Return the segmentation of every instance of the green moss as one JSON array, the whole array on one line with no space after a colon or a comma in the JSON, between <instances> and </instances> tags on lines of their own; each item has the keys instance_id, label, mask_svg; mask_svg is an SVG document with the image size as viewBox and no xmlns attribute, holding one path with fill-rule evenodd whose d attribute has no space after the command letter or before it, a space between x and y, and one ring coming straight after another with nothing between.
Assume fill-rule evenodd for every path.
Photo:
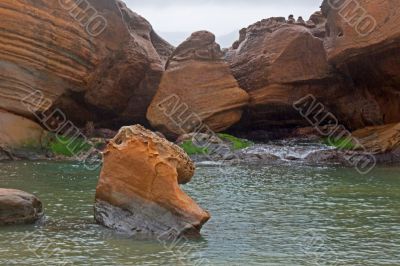
<instances>
[{"instance_id":1,"label":"green moss","mask_svg":"<svg viewBox=\"0 0 400 266\"><path fill-rule=\"evenodd\" d=\"M212 153L213 148L214 149L218 150L218 145L223 143L225 147L226 146L225 142L226 143L234 150L239 150L252 146L253 144L252 142L242 139L240 139L228 134L217 134L217 136L224 142L216 143L209 143L212 145L206 145L211 147L210 148L206 148L200 147L194 144L191 140L187 140L183 142L180 146L188 155L204 154L208 154Z\"/></svg>"},{"instance_id":2,"label":"green moss","mask_svg":"<svg viewBox=\"0 0 400 266\"><path fill-rule=\"evenodd\" d=\"M218 136L221 140L227 141L231 143L232 143L233 149L235 150L239 150L247 148L253 145L254 143L250 141L243 139L238 138L228 134L223 133L219 133Z\"/></svg>"},{"instance_id":3,"label":"green moss","mask_svg":"<svg viewBox=\"0 0 400 266\"><path fill-rule=\"evenodd\" d=\"M73 138L65 136L57 136L53 135L49 141L48 147L50 151L57 155L61 155L65 156L70 157L77 155L82 152L87 151L91 148L91 145L83 139L81 138Z\"/></svg>"},{"instance_id":4,"label":"green moss","mask_svg":"<svg viewBox=\"0 0 400 266\"><path fill-rule=\"evenodd\" d=\"M323 139L324 144L328 145L329 146L335 147L339 149L351 150L355 148L355 146L351 139L347 138L335 139L330 137L326 137L328 138Z\"/></svg>"},{"instance_id":5,"label":"green moss","mask_svg":"<svg viewBox=\"0 0 400 266\"><path fill-rule=\"evenodd\" d=\"M207 148L202 148L195 145L192 141L188 140L186 141L184 141L180 146L188 155L205 154L209 154L209 152Z\"/></svg>"}]
</instances>

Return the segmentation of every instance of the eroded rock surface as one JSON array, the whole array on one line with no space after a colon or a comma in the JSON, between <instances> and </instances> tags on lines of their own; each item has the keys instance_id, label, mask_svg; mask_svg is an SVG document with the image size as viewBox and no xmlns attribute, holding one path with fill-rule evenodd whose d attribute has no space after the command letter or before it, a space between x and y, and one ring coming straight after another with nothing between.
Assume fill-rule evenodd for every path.
<instances>
[{"instance_id":1,"label":"eroded rock surface","mask_svg":"<svg viewBox=\"0 0 400 266\"><path fill-rule=\"evenodd\" d=\"M354 1L332 1L324 0L322 7L323 14L327 17L327 35L324 42L329 62L333 65L344 75L348 77L354 87L353 91L360 94L369 99L367 103L357 106L362 112L363 124L354 125L354 128L362 128L368 126L374 126L399 122L400 118L400 45L400 15L400 1L385 0L381 1L370 1L366 0Z\"/></svg>"},{"instance_id":2,"label":"eroded rock surface","mask_svg":"<svg viewBox=\"0 0 400 266\"><path fill-rule=\"evenodd\" d=\"M34 223L43 217L43 209L41 201L35 196L25 192L18 190L10 189L6 189L0 188L0 225L28 224Z\"/></svg>"},{"instance_id":3,"label":"eroded rock surface","mask_svg":"<svg viewBox=\"0 0 400 266\"><path fill-rule=\"evenodd\" d=\"M324 20L316 14L310 19L314 26L309 26L287 23L284 18L272 18L261 21L242 30L240 39L228 53L227 57L234 75L242 88L250 94L250 104L248 110L242 120L242 128L254 130L261 129L287 128L310 125L293 106L295 102L308 95L313 95L317 100L322 102L347 124L352 123L357 117L357 110L347 103L354 102L354 94L344 81L332 68L327 60L322 38L315 36L314 30L317 25L324 25ZM361 101L364 99L361 95L356 101Z\"/></svg>"},{"instance_id":4,"label":"eroded rock surface","mask_svg":"<svg viewBox=\"0 0 400 266\"><path fill-rule=\"evenodd\" d=\"M159 237L184 236L198 236L202 225L208 221L210 215L180 189L179 185L189 182L194 173L194 164L182 149L156 134L138 125L122 128L114 139L110 141L104 153L104 162L96 192L95 217L99 223L113 229L132 235L153 235Z\"/></svg>"},{"instance_id":5,"label":"eroded rock surface","mask_svg":"<svg viewBox=\"0 0 400 266\"><path fill-rule=\"evenodd\" d=\"M129 10L121 0L55 1L3 0L0 4L1 21L0 26L0 107L20 115L32 118L32 113L21 103L22 99L36 91L40 92L41 96L50 100L52 104L44 103L39 106L35 106L39 99L33 99L32 108L39 113L47 109L59 107L78 126L84 126L86 121L93 121L108 126L113 125L120 126L127 121L145 123L146 110L155 93L164 68L165 62L174 49L156 34L149 23L139 15Z\"/></svg>"},{"instance_id":6,"label":"eroded rock surface","mask_svg":"<svg viewBox=\"0 0 400 266\"><path fill-rule=\"evenodd\" d=\"M381 126L369 127L352 132L352 134L360 143L367 151L376 154L382 154L390 152L396 152L400 159L400 123L394 124L389 124Z\"/></svg>"},{"instance_id":7,"label":"eroded rock surface","mask_svg":"<svg viewBox=\"0 0 400 266\"><path fill-rule=\"evenodd\" d=\"M222 131L232 126L240 120L243 108L248 102L248 95L244 90L240 89L235 79L230 72L229 66L224 60L220 47L215 41L215 37L211 32L202 31L194 33L174 51L167 64L167 69L164 74L157 92L148 110L147 116L152 126L168 136L176 137L183 134L192 132L203 123L216 132Z\"/></svg>"},{"instance_id":8,"label":"eroded rock surface","mask_svg":"<svg viewBox=\"0 0 400 266\"><path fill-rule=\"evenodd\" d=\"M235 43L227 55L233 73L242 88L250 94L250 105L242 120L240 128L248 130L263 130L267 128L300 127L310 125L291 108L294 101L308 94L312 95L336 117L339 123L352 130L396 122L400 122L400 103L399 84L400 63L398 49L400 42L398 9L400 11L400 2L387 0L381 1L331 1L325 0L320 11L314 13L307 22L294 20L292 15L288 22L283 18L272 18L260 21L241 31L239 40Z\"/></svg>"}]
</instances>

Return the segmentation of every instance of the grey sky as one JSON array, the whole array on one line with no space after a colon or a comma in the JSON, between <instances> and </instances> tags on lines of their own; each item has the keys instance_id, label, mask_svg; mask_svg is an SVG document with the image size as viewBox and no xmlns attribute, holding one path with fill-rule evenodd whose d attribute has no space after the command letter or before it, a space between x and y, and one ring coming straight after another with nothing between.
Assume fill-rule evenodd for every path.
<instances>
[{"instance_id":1,"label":"grey sky","mask_svg":"<svg viewBox=\"0 0 400 266\"><path fill-rule=\"evenodd\" d=\"M209 30L222 38L229 39L232 34L242 28L254 23L259 20L274 16L287 16L291 14L308 18L313 12L318 10L322 0L202 0L124 0L130 8L144 17L150 22L158 33L172 43L177 45L185 35L198 30Z\"/></svg>"}]
</instances>

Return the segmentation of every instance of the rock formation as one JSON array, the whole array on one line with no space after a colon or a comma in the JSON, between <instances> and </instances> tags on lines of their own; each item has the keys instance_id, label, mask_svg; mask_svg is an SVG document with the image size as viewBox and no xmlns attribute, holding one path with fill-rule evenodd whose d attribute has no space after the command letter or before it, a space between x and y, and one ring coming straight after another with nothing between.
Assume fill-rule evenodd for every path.
<instances>
[{"instance_id":1,"label":"rock formation","mask_svg":"<svg viewBox=\"0 0 400 266\"><path fill-rule=\"evenodd\" d=\"M313 35L313 30L306 26L287 23L284 18L272 18L258 22L241 31L240 42L235 44L227 56L233 73L242 88L250 94L250 104L249 109L243 119L241 127L246 129L262 129L278 127L308 126L309 125L293 107L293 103L305 96L311 94L331 107L339 117L344 116L356 111L346 105L353 99L347 97L348 92L342 85L342 80L336 76L333 70L327 61L322 39Z\"/></svg>"},{"instance_id":2,"label":"rock formation","mask_svg":"<svg viewBox=\"0 0 400 266\"><path fill-rule=\"evenodd\" d=\"M42 143L47 133L40 125L28 119L5 111L0 109L0 153L4 153L1 159L12 159L16 156L22 158L32 158L29 156L37 156L41 151L42 147Z\"/></svg>"},{"instance_id":3,"label":"rock formation","mask_svg":"<svg viewBox=\"0 0 400 266\"><path fill-rule=\"evenodd\" d=\"M239 121L242 114L242 109L248 102L248 94L240 88L231 73L228 64L222 59L223 55L219 45L215 43L215 37L211 32L202 31L194 33L174 51L167 64L167 69L162 79L158 90L148 110L147 116L152 126L168 136L176 137L182 134L192 132L203 123L215 132L223 131ZM172 102L165 100L171 97Z\"/></svg>"},{"instance_id":4,"label":"rock formation","mask_svg":"<svg viewBox=\"0 0 400 266\"><path fill-rule=\"evenodd\" d=\"M195 169L192 162L182 149L156 134L138 125L122 128L114 139L110 141L104 153L104 162L96 192L95 219L101 224L106 226L131 235L152 235L160 237L166 236L173 237L185 235L198 236L202 225L210 218L209 214L200 207L180 189L179 184L184 184L190 181Z\"/></svg>"},{"instance_id":5,"label":"rock formation","mask_svg":"<svg viewBox=\"0 0 400 266\"><path fill-rule=\"evenodd\" d=\"M400 123L393 124L389 124L381 126L369 127L352 132L353 137L357 139L361 145L363 149L371 153L378 154L382 154L392 152L396 152L400 160Z\"/></svg>"},{"instance_id":6,"label":"rock formation","mask_svg":"<svg viewBox=\"0 0 400 266\"><path fill-rule=\"evenodd\" d=\"M242 88L250 94L250 105L238 127L242 130L300 127L310 125L292 109L293 102L309 94L313 96L346 127L353 130L369 126L400 122L400 103L399 82L400 65L398 48L400 41L399 19L395 12L400 9L400 2L388 1L373 2L365 0L359 1L360 6L353 5L353 1L332 1L324 0L321 11L314 13L306 23L295 23L293 14L287 22L284 18L272 18L260 21L240 31L240 40L234 44L227 55L233 73ZM335 2L338 6L330 6Z\"/></svg>"},{"instance_id":7,"label":"rock formation","mask_svg":"<svg viewBox=\"0 0 400 266\"><path fill-rule=\"evenodd\" d=\"M25 192L18 190L10 189L6 189L0 188L0 225L28 224L33 223L37 221L42 218L44 214L41 201L35 196Z\"/></svg>"},{"instance_id":8,"label":"rock formation","mask_svg":"<svg viewBox=\"0 0 400 266\"><path fill-rule=\"evenodd\" d=\"M376 125L399 122L400 118L400 46L400 18L399 14L400 6L400 1L370 1L364 0L356 1L332 1L324 0L322 7L323 14L327 17L327 36L324 42L329 62L351 81L355 92L363 95L370 100L368 105L358 107L362 110L363 123L355 128Z\"/></svg>"},{"instance_id":9,"label":"rock formation","mask_svg":"<svg viewBox=\"0 0 400 266\"><path fill-rule=\"evenodd\" d=\"M145 123L145 116L148 105L155 93L167 58L172 53L172 47L160 38L145 19L128 9L121 0L54 1L2 0L0 6L1 21L0 28L0 108L30 118L34 117L20 101L36 91L40 92L42 97L49 99L52 103L39 106L34 110L40 113L46 109L61 108L68 118L79 126L84 126L87 120L102 124L119 126L127 121Z\"/></svg>"}]
</instances>

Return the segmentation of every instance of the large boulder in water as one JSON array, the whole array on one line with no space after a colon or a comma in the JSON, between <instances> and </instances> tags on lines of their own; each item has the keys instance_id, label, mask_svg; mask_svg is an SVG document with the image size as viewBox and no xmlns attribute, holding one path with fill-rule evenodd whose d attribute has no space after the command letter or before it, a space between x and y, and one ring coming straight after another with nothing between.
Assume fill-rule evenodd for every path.
<instances>
[{"instance_id":1,"label":"large boulder in water","mask_svg":"<svg viewBox=\"0 0 400 266\"><path fill-rule=\"evenodd\" d=\"M203 123L216 132L222 131L230 127L239 121L242 114L242 109L248 104L248 94L240 88L237 82L230 72L229 66L223 59L223 54L212 33L204 31L194 33L174 51L167 64L167 69L163 76L157 92L148 110L147 117L153 127L167 135L176 137L183 134L192 132Z\"/></svg>"},{"instance_id":2,"label":"large boulder in water","mask_svg":"<svg viewBox=\"0 0 400 266\"><path fill-rule=\"evenodd\" d=\"M27 97L37 104L39 96L51 100L52 104L47 102L32 108L39 113L50 108L54 109L58 107L78 126L83 126L87 120L106 125L123 125L125 121L145 123L147 108L156 91L163 71L166 58L173 52L173 47L160 38L154 31L150 23L137 14L129 10L121 0L60 1L2 0L0 7L1 22L0 29L0 108L28 117L34 118L32 114L20 100Z\"/></svg>"},{"instance_id":3,"label":"large boulder in water","mask_svg":"<svg viewBox=\"0 0 400 266\"><path fill-rule=\"evenodd\" d=\"M104 153L104 162L96 192L95 215L96 221L105 226L132 235L174 236L191 235L198 236L202 226L210 218L209 214L180 189L179 185L189 182L194 173L194 164L182 149L154 133L140 126L123 127L114 139L110 141Z\"/></svg>"},{"instance_id":4,"label":"large boulder in water","mask_svg":"<svg viewBox=\"0 0 400 266\"><path fill-rule=\"evenodd\" d=\"M19 190L11 189L6 189L0 188L0 225L27 224L33 223L37 221L43 217L43 209L41 201L35 196L25 192Z\"/></svg>"}]
</instances>

